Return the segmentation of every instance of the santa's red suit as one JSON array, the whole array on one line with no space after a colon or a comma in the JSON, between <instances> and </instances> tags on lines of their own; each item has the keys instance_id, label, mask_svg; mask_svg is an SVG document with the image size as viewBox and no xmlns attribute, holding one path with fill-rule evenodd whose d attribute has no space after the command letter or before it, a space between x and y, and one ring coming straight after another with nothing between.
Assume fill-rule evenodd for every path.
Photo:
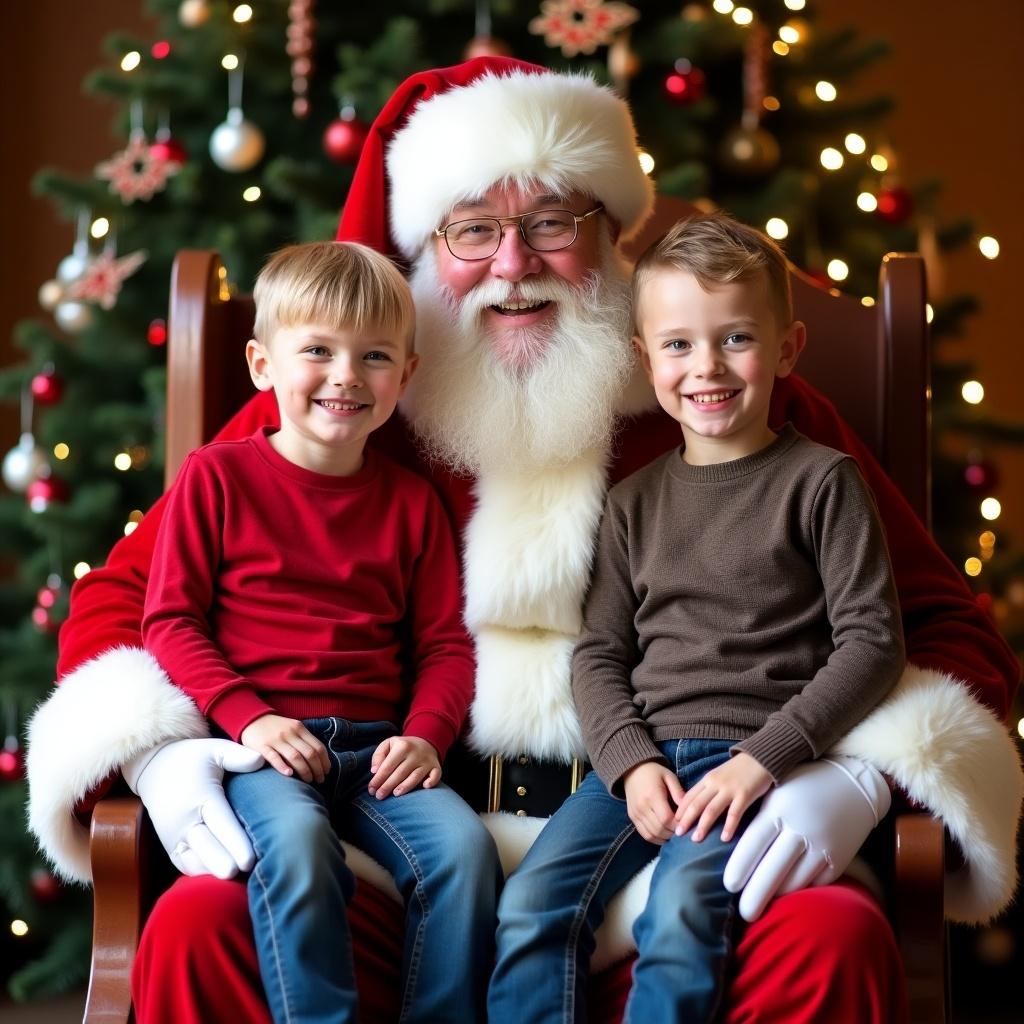
<instances>
[{"instance_id":1,"label":"santa's red suit","mask_svg":"<svg viewBox=\"0 0 1024 1024\"><path fill-rule=\"evenodd\" d=\"M1002 724L1020 673L1015 658L895 488L827 401L795 376L776 382L771 425L790 421L813 440L855 454L876 498L888 537L904 621L909 669L893 693L840 744L840 751L871 763L911 799L939 815L964 854L964 865L946 880L946 912L956 920L984 920L1006 905L1015 885L1014 840L1023 784L1015 750ZM472 744L483 754L566 763L581 753L566 673L605 487L679 442L677 425L632 391L627 414L609 446L515 479L482 472L473 480L422 462L406 422L397 415L370 441L433 479L463 541L468 623L475 636L478 665ZM113 551L107 564L78 581L61 639L60 686L33 718L30 731L31 824L52 862L68 878L88 879L88 810L127 760L165 740L205 735L205 724L140 646L139 628L148 569L163 506L161 500ZM901 967L890 927L872 897L851 883L782 896L739 939L727 996L729 1021L893 1022L906 1015ZM147 923L135 969L133 993L140 1022L266 1020L243 883L204 877L179 879L158 903ZM417 101L478 80L483 69L503 72L519 65L487 59L456 69L414 76L382 113L360 165L338 236L387 246L383 152L396 123L406 124ZM370 864L351 913L364 1015L367 1020L392 1020L399 981L401 912L387 881ZM592 1018L616 1021L628 987L629 926L645 881L641 876L629 886L598 937ZM634 225L642 211L617 200L618 176L587 180L588 168L601 162L589 151L586 166L568 178L577 189L601 199L619 222ZM412 206L396 242L411 257L452 203L441 180L440 192L417 226ZM431 153L413 150L391 182L393 204L431 194L420 173ZM272 396L260 394L219 435L240 438L277 419ZM541 822L495 814L504 839L522 849ZM481 135L502 123L494 147L509 133L508 120L494 117L495 96L482 105ZM502 179L499 167L479 167L478 190ZM426 142L438 147L437 126L426 120ZM504 82L488 80L505 102ZM565 79L547 75L562 94Z\"/></svg>"}]
</instances>

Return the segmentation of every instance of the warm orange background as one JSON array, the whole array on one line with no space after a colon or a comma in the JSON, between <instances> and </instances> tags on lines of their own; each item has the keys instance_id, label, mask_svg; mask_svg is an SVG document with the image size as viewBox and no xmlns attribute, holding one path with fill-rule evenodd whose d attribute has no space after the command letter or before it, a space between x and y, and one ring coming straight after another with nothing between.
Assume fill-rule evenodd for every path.
<instances>
[{"instance_id":1,"label":"warm orange background","mask_svg":"<svg viewBox=\"0 0 1024 1024\"><path fill-rule=\"evenodd\" d=\"M1024 209L1019 199L1024 179L1024 133L1020 127L1024 100L1024 4L1019 0L992 0L980 5L946 0L808 0L828 26L852 25L866 36L889 39L893 55L866 77L861 91L893 94L900 105L889 121L889 140L899 153L904 179L938 176L946 182L940 210L949 215L968 214L1002 243L1001 258L990 263L973 248L948 259L946 269L950 285L978 294L985 308L971 323L967 339L959 343L976 363L992 410L1024 418L1019 382L1024 376L1024 354L1019 307L1024 284ZM0 181L0 364L17 358L10 348L10 328L20 317L42 315L35 298L40 283L52 277L60 259L71 251L73 227L55 220L48 202L30 197L28 184L34 169L47 164L84 174L121 144L111 130L115 107L81 95L84 74L106 60L99 46L112 29L145 29L142 0L98 0L77 4L66 0L4 2L0 19L7 50L0 65ZM1024 544L1024 451L996 451L1002 473L1003 529ZM0 452L16 443L16 415L0 409Z\"/></svg>"}]
</instances>

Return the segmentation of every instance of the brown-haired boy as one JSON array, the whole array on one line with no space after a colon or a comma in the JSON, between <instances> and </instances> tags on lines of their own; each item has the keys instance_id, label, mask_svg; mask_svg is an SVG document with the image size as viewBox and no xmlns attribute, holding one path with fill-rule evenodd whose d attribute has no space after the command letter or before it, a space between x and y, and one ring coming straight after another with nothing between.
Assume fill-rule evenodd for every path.
<instances>
[{"instance_id":1,"label":"brown-haired boy","mask_svg":"<svg viewBox=\"0 0 1024 1024\"><path fill-rule=\"evenodd\" d=\"M613 487L608 496L583 626L573 659L573 691L594 771L552 819L507 887L499 909L499 958L488 1001L494 1023L543 1019L545 1008L571 1005L593 935L609 898L648 861L658 856L646 905L634 927L638 953L626 1021L711 1021L719 1008L737 899L723 884L723 871L750 807L799 763L820 756L884 696L900 676L904 661L901 623L885 542L870 493L852 458L804 439L790 424L777 435L767 425L773 381L790 373L805 342L804 325L793 320L785 258L767 237L722 215L682 221L642 256L634 272L635 347L663 408L680 424L684 444ZM515 1015L514 992L531 1008ZM710 829L724 815L720 835Z\"/></svg>"},{"instance_id":2,"label":"brown-haired boy","mask_svg":"<svg viewBox=\"0 0 1024 1024\"><path fill-rule=\"evenodd\" d=\"M365 447L368 436L389 418L415 367L413 307L408 287L396 267L372 249L353 243L314 243L286 248L271 258L255 283L256 327L245 353L255 387L276 392L281 424L242 440L210 444L189 455L169 496L147 590L143 634L146 646L220 732L264 755L265 768L225 779L225 790L256 851L247 889L262 978L274 1020L357 1020L356 992L345 910L355 885L336 832L390 870L407 907L402 1020L431 1022L479 1019L491 957L499 870L494 843L471 808L440 782L442 758L462 728L473 686L473 653L461 621L461 595L454 543L440 502L427 482Z\"/></svg>"}]
</instances>

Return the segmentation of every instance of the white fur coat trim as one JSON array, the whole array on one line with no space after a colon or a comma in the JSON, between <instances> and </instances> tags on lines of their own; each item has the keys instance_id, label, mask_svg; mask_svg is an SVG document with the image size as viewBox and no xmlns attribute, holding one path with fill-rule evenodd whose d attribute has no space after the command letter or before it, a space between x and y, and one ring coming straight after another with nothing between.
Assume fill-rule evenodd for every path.
<instances>
[{"instance_id":1,"label":"white fur coat trim","mask_svg":"<svg viewBox=\"0 0 1024 1024\"><path fill-rule=\"evenodd\" d=\"M627 237L637 231L653 205L653 184L639 166L635 129L627 105L609 89L599 85L588 75L513 72L504 76L487 75L421 102L402 129L397 132L387 152L387 168L391 189L390 215L393 236L407 257L415 255L457 204L478 199L498 183L549 190L562 197L576 191L600 199Z\"/></svg>"},{"instance_id":2,"label":"white fur coat trim","mask_svg":"<svg viewBox=\"0 0 1024 1024\"><path fill-rule=\"evenodd\" d=\"M498 626L511 629L544 629L575 635L580 630L583 601L589 581L596 535L603 508L606 486L604 452L593 452L571 464L517 474L483 474L475 487L477 503L466 531L465 566L465 621L471 630L481 626Z\"/></svg>"},{"instance_id":3,"label":"white fur coat trim","mask_svg":"<svg viewBox=\"0 0 1024 1024\"><path fill-rule=\"evenodd\" d=\"M89 833L74 815L74 807L122 764L142 752L166 740L209 736L208 726L193 702L173 685L155 659L143 649L118 646L89 661L67 676L33 715L28 726L27 774L29 789L29 825L43 852L60 875L69 881L90 882Z\"/></svg>"},{"instance_id":4,"label":"white fur coat trim","mask_svg":"<svg viewBox=\"0 0 1024 1024\"><path fill-rule=\"evenodd\" d=\"M945 911L947 918L967 924L987 921L1007 906L1016 888L1016 837L1024 789L1024 779L1016 749L1004 725L972 696L968 686L940 672L909 666L897 686L885 700L837 745L836 751L866 760L892 777L911 798L940 817L966 859L962 869L946 874Z\"/></svg>"},{"instance_id":5,"label":"white fur coat trim","mask_svg":"<svg viewBox=\"0 0 1024 1024\"><path fill-rule=\"evenodd\" d=\"M584 749L579 723L571 693L571 660L576 635L537 630L510 630L486 627L477 631L475 638L477 668L475 696L470 711L470 738L472 746L481 754L511 756L525 752L536 758L556 760L567 764L575 757L582 757Z\"/></svg>"}]
</instances>

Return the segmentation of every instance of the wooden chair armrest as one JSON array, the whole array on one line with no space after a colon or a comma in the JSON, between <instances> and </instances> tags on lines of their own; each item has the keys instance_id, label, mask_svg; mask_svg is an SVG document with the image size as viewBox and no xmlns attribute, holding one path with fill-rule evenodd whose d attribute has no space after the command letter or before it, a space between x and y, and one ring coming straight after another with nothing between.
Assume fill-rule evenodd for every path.
<instances>
[{"instance_id":1,"label":"wooden chair armrest","mask_svg":"<svg viewBox=\"0 0 1024 1024\"><path fill-rule=\"evenodd\" d=\"M93 810L90 837L90 848L94 890L93 950L84 1022L128 1022L131 1014L130 975L139 940L144 906L146 867L144 806L137 797L119 797L100 800Z\"/></svg>"},{"instance_id":2,"label":"wooden chair armrest","mask_svg":"<svg viewBox=\"0 0 1024 1024\"><path fill-rule=\"evenodd\" d=\"M943 911L943 894L945 867L945 835L942 822L926 813L910 812L897 815L895 822L895 849L893 911L906 978L911 1021L937 1024L949 1020L948 993L947 937Z\"/></svg>"}]
</instances>

